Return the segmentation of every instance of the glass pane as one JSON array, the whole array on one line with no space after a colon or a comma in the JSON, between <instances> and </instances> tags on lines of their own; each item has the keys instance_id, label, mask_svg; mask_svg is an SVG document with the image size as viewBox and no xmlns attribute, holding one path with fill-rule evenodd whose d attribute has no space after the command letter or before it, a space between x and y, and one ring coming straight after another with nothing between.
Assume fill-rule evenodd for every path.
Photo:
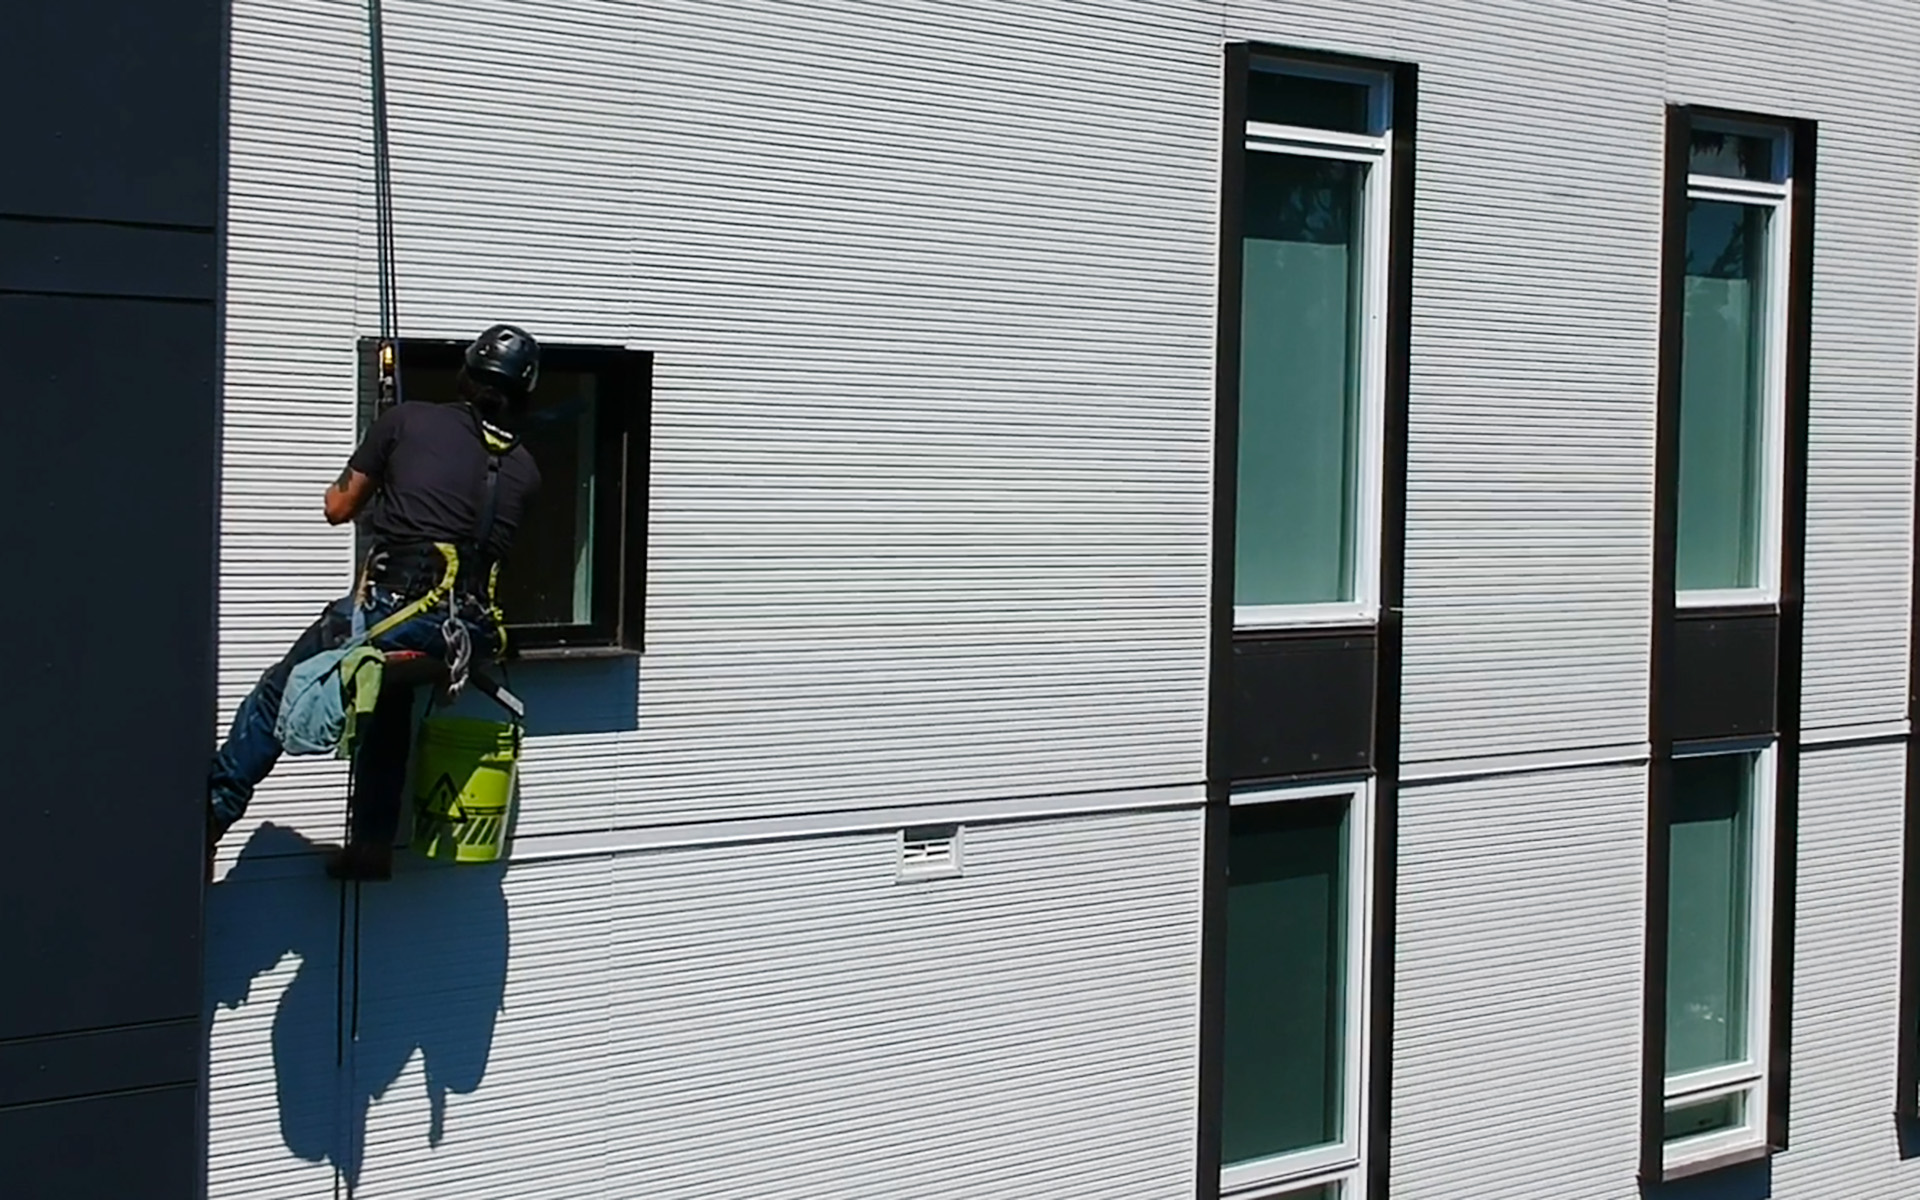
<instances>
[{"instance_id":1,"label":"glass pane","mask_svg":"<svg viewBox=\"0 0 1920 1200\"><path fill-rule=\"evenodd\" d=\"M1755 759L1752 755L1720 755L1677 760L1674 767L1671 838L1666 1071L1670 1075L1743 1061L1748 1055L1749 942L1752 870L1752 784Z\"/></svg>"},{"instance_id":2,"label":"glass pane","mask_svg":"<svg viewBox=\"0 0 1920 1200\"><path fill-rule=\"evenodd\" d=\"M516 625L578 625L592 622L597 412L596 377L586 372L544 371L519 431L541 470L541 490L501 572L500 602L509 622Z\"/></svg>"},{"instance_id":3,"label":"glass pane","mask_svg":"<svg viewBox=\"0 0 1920 1200\"><path fill-rule=\"evenodd\" d=\"M1664 1123L1664 1140L1669 1142L1740 1127L1744 1120L1746 1093L1742 1092L1714 1099L1667 1110Z\"/></svg>"},{"instance_id":4,"label":"glass pane","mask_svg":"<svg viewBox=\"0 0 1920 1200\"><path fill-rule=\"evenodd\" d=\"M1763 136L1695 130L1691 138L1689 171L1695 174L1760 181L1771 181L1775 179L1773 140Z\"/></svg>"},{"instance_id":5,"label":"glass pane","mask_svg":"<svg viewBox=\"0 0 1920 1200\"><path fill-rule=\"evenodd\" d=\"M1236 807L1231 818L1228 870L1223 1161L1231 1165L1342 1140L1346 1026L1348 803L1344 799Z\"/></svg>"},{"instance_id":6,"label":"glass pane","mask_svg":"<svg viewBox=\"0 0 1920 1200\"><path fill-rule=\"evenodd\" d=\"M1249 120L1353 133L1371 133L1370 88L1367 84L1325 79L1256 66L1248 73L1247 114Z\"/></svg>"},{"instance_id":7,"label":"glass pane","mask_svg":"<svg viewBox=\"0 0 1920 1200\"><path fill-rule=\"evenodd\" d=\"M1366 168L1360 164L1257 153L1248 154L1245 217L1235 585L1236 605L1301 604L1353 600L1358 493L1360 239L1360 197Z\"/></svg>"},{"instance_id":8,"label":"glass pane","mask_svg":"<svg viewBox=\"0 0 1920 1200\"><path fill-rule=\"evenodd\" d=\"M1716 201L1689 201L1680 426L1677 585L1682 590L1754 587L1759 584L1766 343L1766 322L1763 301L1769 209Z\"/></svg>"}]
</instances>

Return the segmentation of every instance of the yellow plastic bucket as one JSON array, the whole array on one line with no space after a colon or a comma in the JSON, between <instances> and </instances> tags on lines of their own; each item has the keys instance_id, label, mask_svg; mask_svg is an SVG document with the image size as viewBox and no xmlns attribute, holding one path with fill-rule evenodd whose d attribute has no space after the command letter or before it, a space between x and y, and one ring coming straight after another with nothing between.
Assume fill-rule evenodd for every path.
<instances>
[{"instance_id":1,"label":"yellow plastic bucket","mask_svg":"<svg viewBox=\"0 0 1920 1200\"><path fill-rule=\"evenodd\" d=\"M462 863L496 862L502 855L516 781L521 735L517 724L465 718L431 717L424 721L416 751L413 848L425 857Z\"/></svg>"}]
</instances>

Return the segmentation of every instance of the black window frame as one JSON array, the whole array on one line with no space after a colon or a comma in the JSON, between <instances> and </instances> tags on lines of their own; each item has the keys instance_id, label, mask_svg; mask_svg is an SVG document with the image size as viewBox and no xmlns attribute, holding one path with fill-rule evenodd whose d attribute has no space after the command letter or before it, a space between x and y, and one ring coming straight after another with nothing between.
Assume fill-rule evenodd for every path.
<instances>
[{"instance_id":1,"label":"black window frame","mask_svg":"<svg viewBox=\"0 0 1920 1200\"><path fill-rule=\"evenodd\" d=\"M1666 110L1655 455L1649 722L1639 1178L1649 1186L1763 1160L1788 1148L1801 727L1801 681L1817 130L1813 120L1673 103ZM1766 126L1784 131L1791 157L1782 479L1778 598L1774 604L1682 608L1677 601L1680 414L1689 187L1693 133L1697 123ZM1675 757L1721 741L1768 742L1775 746L1772 953L1769 986L1766 1135L1761 1146L1669 1169L1665 1160L1666 1059L1670 843Z\"/></svg>"},{"instance_id":2,"label":"black window frame","mask_svg":"<svg viewBox=\"0 0 1920 1200\"><path fill-rule=\"evenodd\" d=\"M1367 1017L1369 1036L1364 1148L1360 1169L1369 1196L1386 1196L1391 1158L1392 1062L1407 449L1419 67L1411 62L1359 57L1282 45L1236 42L1224 46L1219 283L1216 343L1212 571L1200 1014L1200 1067L1196 1192L1200 1200L1218 1200L1222 1191L1227 870L1232 797L1250 786L1370 778L1373 789L1372 844L1359 851L1371 860ZM1386 76L1392 84L1389 212L1377 617L1362 624L1275 630L1236 630L1234 602L1246 136L1248 78L1259 63L1312 69L1316 66Z\"/></svg>"},{"instance_id":3,"label":"black window frame","mask_svg":"<svg viewBox=\"0 0 1920 1200\"><path fill-rule=\"evenodd\" d=\"M597 400L593 472L596 483L592 621L575 625L515 624L510 606L506 611L507 655L520 659L614 657L638 654L644 647L651 410L652 353L617 345L560 342L541 344L542 373L575 373L595 376ZM408 403L405 390L408 370L452 370L460 367L465 340L403 337L396 342L401 403ZM359 427L362 433L373 421L379 339L364 338L358 343Z\"/></svg>"}]
</instances>

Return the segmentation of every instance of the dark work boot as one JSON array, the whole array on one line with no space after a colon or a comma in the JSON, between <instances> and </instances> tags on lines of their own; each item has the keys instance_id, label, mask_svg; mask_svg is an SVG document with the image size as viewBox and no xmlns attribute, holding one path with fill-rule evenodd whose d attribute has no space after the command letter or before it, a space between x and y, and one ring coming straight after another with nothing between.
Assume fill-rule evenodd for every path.
<instances>
[{"instance_id":1,"label":"dark work boot","mask_svg":"<svg viewBox=\"0 0 1920 1200\"><path fill-rule=\"evenodd\" d=\"M391 845L366 842L349 842L345 847L328 851L324 868L328 877L345 882L377 882L391 880L393 852Z\"/></svg>"}]
</instances>

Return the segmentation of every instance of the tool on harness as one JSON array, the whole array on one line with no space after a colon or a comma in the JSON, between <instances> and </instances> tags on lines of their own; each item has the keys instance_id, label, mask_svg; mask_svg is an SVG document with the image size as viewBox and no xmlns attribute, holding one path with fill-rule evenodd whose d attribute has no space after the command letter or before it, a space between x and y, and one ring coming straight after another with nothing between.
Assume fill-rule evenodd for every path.
<instances>
[{"instance_id":1,"label":"tool on harness","mask_svg":"<svg viewBox=\"0 0 1920 1200\"><path fill-rule=\"evenodd\" d=\"M347 683L368 679L364 666L351 677L341 675L339 662L315 662L316 683L336 682L337 686L306 686L294 703L316 709L337 704L343 711L370 710L384 682L382 652L367 643L403 623L445 607L440 631L447 650L443 673L416 734L415 843L421 855L466 863L496 861L502 853L517 773L525 710L517 697L473 667L474 647L468 624L490 616L500 650L505 648L500 615L494 601L497 568L489 549L497 512L500 459L516 445L512 437L488 425L469 409L488 458L478 518L469 540L461 544L433 543L424 549L440 557L443 566L436 581L370 629L362 627L376 577L388 585L404 582L391 550L376 550L367 560L354 600L355 628L347 653L379 659L371 679L372 697ZM328 872L343 881L386 878L388 850L360 846L371 854L370 867L354 856L353 830L358 796L350 785L347 803L348 844ZM470 681L508 712L508 722L434 718L434 705L457 696ZM399 547L398 556L417 573L424 561L420 547ZM418 659L418 652L398 652L394 661ZM486 734L476 752L474 729Z\"/></svg>"}]
</instances>

